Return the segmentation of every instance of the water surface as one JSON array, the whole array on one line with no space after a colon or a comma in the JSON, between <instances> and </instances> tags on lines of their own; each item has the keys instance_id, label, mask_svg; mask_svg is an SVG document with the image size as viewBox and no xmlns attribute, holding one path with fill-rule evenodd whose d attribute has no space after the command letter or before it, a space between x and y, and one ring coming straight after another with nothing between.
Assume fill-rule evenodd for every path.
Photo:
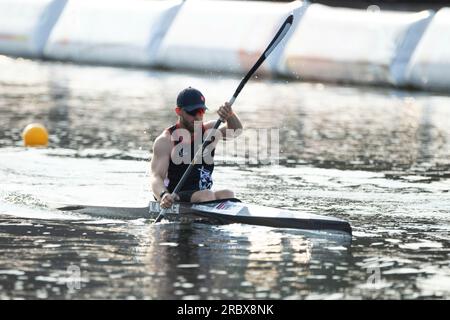
<instances>
[{"instance_id":1,"label":"water surface","mask_svg":"<svg viewBox=\"0 0 450 320\"><path fill-rule=\"evenodd\" d=\"M235 224L222 226L168 222L155 226L146 220L113 220L53 210L54 203L77 203L97 205L144 206L150 198L148 166L153 138L175 121L173 109L177 93L189 85L203 90L210 108L208 119L215 119L214 110L233 93L239 78L209 74L187 74L38 62L0 57L0 182L0 299L53 299L77 298L82 299L242 299L413 299L417 298L446 299L450 298L450 179L450 98L442 95L377 88L338 86L253 78L241 93L234 107L247 129L280 129L280 163L266 165L253 159L248 163L219 162L214 174L216 188L231 188L242 201L344 218L350 222L354 230L351 243L343 237L298 231ZM50 146L46 149L23 149L20 132L29 122L43 122L50 131Z\"/></svg>"}]
</instances>

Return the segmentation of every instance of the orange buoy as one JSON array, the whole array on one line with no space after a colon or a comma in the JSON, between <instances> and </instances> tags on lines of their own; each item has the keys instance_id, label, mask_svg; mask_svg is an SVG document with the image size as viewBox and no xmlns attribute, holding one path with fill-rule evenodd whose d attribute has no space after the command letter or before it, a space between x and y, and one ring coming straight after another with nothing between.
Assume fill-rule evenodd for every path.
<instances>
[{"instance_id":1,"label":"orange buoy","mask_svg":"<svg viewBox=\"0 0 450 320\"><path fill-rule=\"evenodd\" d=\"M37 123L33 123L28 125L27 125L23 131L22 135L23 141L25 146L33 147L46 146L48 145L48 133L46 129L42 124Z\"/></svg>"}]
</instances>

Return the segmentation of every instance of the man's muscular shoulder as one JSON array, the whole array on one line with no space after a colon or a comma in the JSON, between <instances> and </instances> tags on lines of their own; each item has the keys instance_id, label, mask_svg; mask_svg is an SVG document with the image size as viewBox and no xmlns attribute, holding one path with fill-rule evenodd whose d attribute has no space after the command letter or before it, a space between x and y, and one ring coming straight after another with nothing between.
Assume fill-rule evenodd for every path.
<instances>
[{"instance_id":1,"label":"man's muscular shoulder","mask_svg":"<svg viewBox=\"0 0 450 320\"><path fill-rule=\"evenodd\" d=\"M163 153L170 153L171 149L171 144L172 144L171 140L171 136L168 130L164 130L155 140L153 145L153 149L154 153L162 154Z\"/></svg>"}]
</instances>

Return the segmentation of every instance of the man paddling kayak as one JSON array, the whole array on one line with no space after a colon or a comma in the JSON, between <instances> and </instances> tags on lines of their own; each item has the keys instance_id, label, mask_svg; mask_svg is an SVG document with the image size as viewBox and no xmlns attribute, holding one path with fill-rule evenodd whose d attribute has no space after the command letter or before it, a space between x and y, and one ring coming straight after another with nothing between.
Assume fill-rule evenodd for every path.
<instances>
[{"instance_id":1,"label":"man paddling kayak","mask_svg":"<svg viewBox=\"0 0 450 320\"><path fill-rule=\"evenodd\" d=\"M202 144L208 130L212 130L216 121L203 122L203 116L207 109L204 96L199 90L190 87L181 91L177 98L177 106L175 110L178 120L176 124L164 130L155 140L153 146L153 156L151 162L151 185L154 196L160 203L162 208L169 208L175 201L190 202L202 202L235 197L233 191L229 190L212 191L212 174L214 167L214 147L220 138L225 139L235 137L242 128L241 122L228 103L220 107L217 113L226 124L214 135L216 139L204 153L201 160L196 163L180 190L175 196L172 192L191 162L197 150Z\"/></svg>"}]
</instances>

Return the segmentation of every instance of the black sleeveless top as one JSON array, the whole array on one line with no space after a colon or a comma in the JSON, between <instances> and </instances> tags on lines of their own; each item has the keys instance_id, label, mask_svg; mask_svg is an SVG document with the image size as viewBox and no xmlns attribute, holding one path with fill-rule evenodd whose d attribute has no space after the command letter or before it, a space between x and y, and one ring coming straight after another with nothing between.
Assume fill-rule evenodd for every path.
<instances>
[{"instance_id":1,"label":"black sleeveless top","mask_svg":"<svg viewBox=\"0 0 450 320\"><path fill-rule=\"evenodd\" d=\"M193 137L189 143L183 143L183 137L172 133L179 128L177 124L167 129L171 135L174 145L172 149L167 176L169 183L167 187L171 194L197 152L194 147L201 148L201 142L198 142L198 146L195 146ZM212 189L211 188L213 184L212 175L214 168L214 164L213 160L215 152L215 148L210 151L210 148L206 147L202 156L202 158L193 168L179 191L186 191ZM202 125L202 142L206 138L204 134L205 129ZM207 151L210 153L210 157L205 156ZM184 158L184 162L180 160ZM190 152L190 158L189 154L185 155Z\"/></svg>"}]
</instances>

